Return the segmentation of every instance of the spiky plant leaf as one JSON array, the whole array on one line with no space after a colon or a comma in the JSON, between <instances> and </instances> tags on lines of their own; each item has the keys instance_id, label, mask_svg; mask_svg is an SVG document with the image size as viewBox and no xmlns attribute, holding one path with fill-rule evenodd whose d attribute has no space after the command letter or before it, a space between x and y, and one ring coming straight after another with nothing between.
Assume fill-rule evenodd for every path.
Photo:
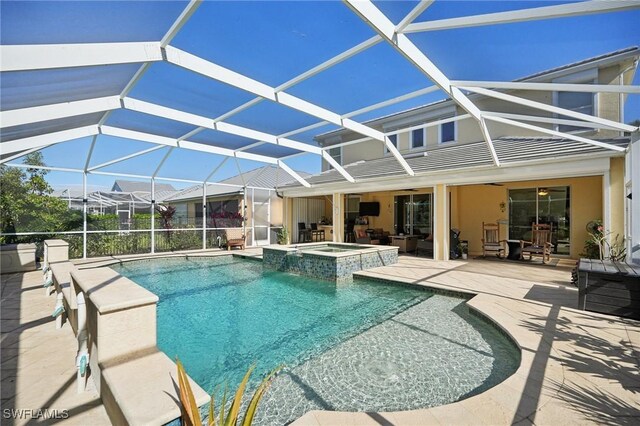
<instances>
[{"instance_id":1,"label":"spiky plant leaf","mask_svg":"<svg viewBox=\"0 0 640 426\"><path fill-rule=\"evenodd\" d=\"M246 386L250 376L255 368L255 363L248 370L242 380L236 392L234 399L228 412L226 421L225 426L235 426L238 418L242 397L246 388Z\"/></svg>"},{"instance_id":2,"label":"spiky plant leaf","mask_svg":"<svg viewBox=\"0 0 640 426\"><path fill-rule=\"evenodd\" d=\"M242 426L251 426L257 409L257 407L264 394L269 387L272 382L272 380L275 376L283 367L277 367L264 378L255 392L247 408L242 422Z\"/></svg>"},{"instance_id":3,"label":"spiky plant leaf","mask_svg":"<svg viewBox=\"0 0 640 426\"><path fill-rule=\"evenodd\" d=\"M226 406L227 398L228 387L226 383L225 382L225 387L222 398L222 402L220 412L220 417L219 426L223 426L225 423L225 412L224 407Z\"/></svg>"},{"instance_id":4,"label":"spiky plant leaf","mask_svg":"<svg viewBox=\"0 0 640 426\"><path fill-rule=\"evenodd\" d=\"M215 426L215 401L214 396L217 390L217 388L211 395L210 404L208 414L208 426Z\"/></svg>"},{"instance_id":5,"label":"spiky plant leaf","mask_svg":"<svg viewBox=\"0 0 640 426\"><path fill-rule=\"evenodd\" d=\"M188 379L185 369L179 359L176 359L180 394L180 400L183 408L182 423L187 426L201 426L202 422L195 398Z\"/></svg>"}]
</instances>

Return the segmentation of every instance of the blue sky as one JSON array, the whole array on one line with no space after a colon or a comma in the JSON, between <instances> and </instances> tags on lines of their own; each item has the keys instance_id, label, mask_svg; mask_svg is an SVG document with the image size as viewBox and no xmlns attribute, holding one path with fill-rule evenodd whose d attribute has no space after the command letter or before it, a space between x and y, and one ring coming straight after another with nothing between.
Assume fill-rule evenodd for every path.
<instances>
[{"instance_id":1,"label":"blue sky","mask_svg":"<svg viewBox=\"0 0 640 426\"><path fill-rule=\"evenodd\" d=\"M209 2L202 5L171 44L270 85L276 86L374 35L373 31L341 2ZM634 11L417 34L409 36L449 78L461 80L511 80L551 68L623 48L640 44L640 11ZM20 2L2 1L1 35L3 44L147 41L159 40L185 6L187 2ZM430 81L387 44L381 43L341 64L289 89L290 93L340 113L344 113L431 85ZM61 71L20 72L2 76L2 109L10 109L57 102L117 94L135 71L136 64ZM155 63L131 92L132 97L202 115L216 117L253 98L250 94L194 74L169 64ZM227 120L232 123L278 134L316 122L315 118L267 101L263 102ZM437 0L416 21L558 4L550 1L474 1L470 2ZM223 160L219 156L175 150L161 170L160 175L201 181ZM117 111L108 118L106 124L177 137L191 130L190 126L129 111ZM83 167L90 141L78 140L43 150L47 164L62 167ZM151 146L140 142L100 136L90 164L95 165ZM103 170L141 174L151 174L165 153L163 149ZM201 142L234 148L253 141L209 131L191 139ZM399 22L417 3L400 1L375 3L392 21ZM441 99L441 92L358 117L364 120ZM320 170L320 157L307 155L286 161L292 168L313 173ZM221 179L256 167L260 163L228 161L214 178ZM49 179L55 185L80 184L80 176L70 173L51 173ZM640 98L631 95L625 106L626 122L640 117ZM252 152L268 155L287 155L288 150L263 145ZM93 185L111 186L114 177L91 175L88 182ZM294 138L312 144L313 136L334 128L326 126Z\"/></svg>"}]
</instances>

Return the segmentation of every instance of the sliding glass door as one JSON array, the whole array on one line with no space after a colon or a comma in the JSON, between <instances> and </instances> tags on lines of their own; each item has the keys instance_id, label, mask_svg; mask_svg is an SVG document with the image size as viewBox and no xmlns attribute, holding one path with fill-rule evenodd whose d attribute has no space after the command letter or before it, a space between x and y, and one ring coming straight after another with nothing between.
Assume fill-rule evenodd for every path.
<instances>
[{"instance_id":1,"label":"sliding glass door","mask_svg":"<svg viewBox=\"0 0 640 426\"><path fill-rule=\"evenodd\" d=\"M518 189L509 190L509 239L520 240L527 240L531 238L532 224L550 224L552 228L552 235L553 253L570 255L570 187L566 186L559 187L545 187Z\"/></svg>"},{"instance_id":2,"label":"sliding glass door","mask_svg":"<svg viewBox=\"0 0 640 426\"><path fill-rule=\"evenodd\" d=\"M396 235L402 233L406 235L427 234L432 234L432 211L431 194L412 194L410 195L400 195L394 197L394 226Z\"/></svg>"}]
</instances>

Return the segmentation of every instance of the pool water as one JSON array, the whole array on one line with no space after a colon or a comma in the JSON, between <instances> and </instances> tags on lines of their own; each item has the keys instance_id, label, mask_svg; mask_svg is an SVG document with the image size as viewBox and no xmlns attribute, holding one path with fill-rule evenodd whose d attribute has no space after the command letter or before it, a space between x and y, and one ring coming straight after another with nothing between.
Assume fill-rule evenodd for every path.
<instances>
[{"instance_id":1,"label":"pool water","mask_svg":"<svg viewBox=\"0 0 640 426\"><path fill-rule=\"evenodd\" d=\"M222 256L213 258L163 259L125 263L112 268L159 296L158 311L158 347L172 358L179 357L193 379L209 392L225 381L234 390L250 364L257 362L253 385L265 374L283 363L288 367L275 381L261 405L257 424L287 424L311 409L388 411L440 405L472 395L498 383L513 373L519 364L519 353L511 342L494 328L468 312L463 299L433 294L428 291L374 281L356 280L352 283L338 284L285 273L263 270L261 262Z\"/></svg>"}]
</instances>

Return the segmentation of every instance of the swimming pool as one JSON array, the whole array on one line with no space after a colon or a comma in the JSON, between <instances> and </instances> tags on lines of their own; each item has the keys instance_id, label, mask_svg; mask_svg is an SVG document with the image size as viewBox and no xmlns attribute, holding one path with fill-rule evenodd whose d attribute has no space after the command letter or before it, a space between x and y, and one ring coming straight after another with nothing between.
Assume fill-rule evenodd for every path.
<instances>
[{"instance_id":1,"label":"swimming pool","mask_svg":"<svg viewBox=\"0 0 640 426\"><path fill-rule=\"evenodd\" d=\"M224 256L210 258L162 259L124 263L113 268L159 296L158 313L158 347L172 358L179 357L192 377L208 392L226 380L233 390L250 364L257 362L254 385L262 375L282 363L288 368L276 379L261 405L256 424L285 424L313 409L360 411L390 411L442 405L480 392L500 382L513 373L519 364L519 352L505 336L476 316L469 313L464 299L435 294L429 291L373 281L356 280L352 283L340 284L263 269L261 262Z\"/></svg>"}]
</instances>

